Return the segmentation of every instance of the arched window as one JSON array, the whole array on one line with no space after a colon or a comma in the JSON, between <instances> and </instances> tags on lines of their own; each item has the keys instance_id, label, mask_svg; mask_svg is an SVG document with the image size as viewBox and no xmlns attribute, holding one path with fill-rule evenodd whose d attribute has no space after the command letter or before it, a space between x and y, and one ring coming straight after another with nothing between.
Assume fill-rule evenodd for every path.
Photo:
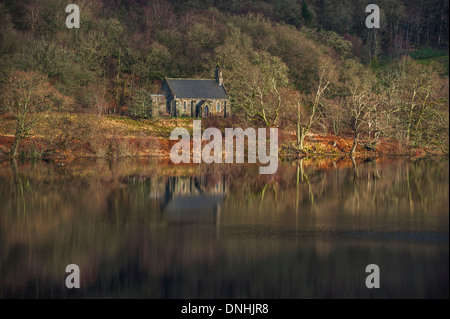
<instances>
[{"instance_id":1,"label":"arched window","mask_svg":"<svg viewBox=\"0 0 450 319\"><path fill-rule=\"evenodd\" d=\"M220 112L220 102L217 102L216 108L217 112Z\"/></svg>"},{"instance_id":2,"label":"arched window","mask_svg":"<svg viewBox=\"0 0 450 319\"><path fill-rule=\"evenodd\" d=\"M183 103L183 108L185 112L187 108L187 103L185 100Z\"/></svg>"}]
</instances>

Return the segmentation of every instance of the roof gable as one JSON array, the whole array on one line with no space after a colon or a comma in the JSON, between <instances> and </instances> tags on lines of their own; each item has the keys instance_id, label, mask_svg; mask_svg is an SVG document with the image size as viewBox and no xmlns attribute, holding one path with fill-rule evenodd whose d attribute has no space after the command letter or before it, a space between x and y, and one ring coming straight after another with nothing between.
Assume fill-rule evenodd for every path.
<instances>
[{"instance_id":1,"label":"roof gable","mask_svg":"<svg viewBox=\"0 0 450 319\"><path fill-rule=\"evenodd\" d=\"M178 98L206 99L228 99L227 93L223 85L219 85L217 81L213 80L197 79L166 79L169 87L172 92L172 94Z\"/></svg>"}]
</instances>

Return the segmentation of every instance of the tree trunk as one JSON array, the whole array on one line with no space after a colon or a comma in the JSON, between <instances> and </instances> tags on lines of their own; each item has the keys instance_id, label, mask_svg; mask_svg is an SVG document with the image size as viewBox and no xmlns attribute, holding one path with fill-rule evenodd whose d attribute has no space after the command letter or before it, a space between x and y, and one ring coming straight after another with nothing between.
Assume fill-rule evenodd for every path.
<instances>
[{"instance_id":1,"label":"tree trunk","mask_svg":"<svg viewBox=\"0 0 450 319\"><path fill-rule=\"evenodd\" d=\"M411 106L410 109L408 120L406 142L409 147L410 145L411 134L413 113L414 108L415 107Z\"/></svg>"},{"instance_id":2,"label":"tree trunk","mask_svg":"<svg viewBox=\"0 0 450 319\"><path fill-rule=\"evenodd\" d=\"M297 146L299 151L303 151L303 143L302 134L301 129L302 131L301 123L300 104L300 102L298 102L297 105Z\"/></svg>"},{"instance_id":3,"label":"tree trunk","mask_svg":"<svg viewBox=\"0 0 450 319\"><path fill-rule=\"evenodd\" d=\"M297 143L298 149L299 151L303 151L304 149L305 129L306 128L302 127L298 122L297 129Z\"/></svg>"},{"instance_id":4,"label":"tree trunk","mask_svg":"<svg viewBox=\"0 0 450 319\"><path fill-rule=\"evenodd\" d=\"M304 149L304 144L305 134L304 130L302 130L300 138L300 150L303 151Z\"/></svg>"},{"instance_id":5,"label":"tree trunk","mask_svg":"<svg viewBox=\"0 0 450 319\"><path fill-rule=\"evenodd\" d=\"M359 137L359 133L355 135L352 148L351 151L350 155L351 154L353 156L355 154L358 142Z\"/></svg>"},{"instance_id":6,"label":"tree trunk","mask_svg":"<svg viewBox=\"0 0 450 319\"><path fill-rule=\"evenodd\" d=\"M119 48L118 57L118 68L116 78L116 83L115 94L116 104L119 105L120 105L120 99L121 101L120 93L120 89L119 85L121 68L121 51Z\"/></svg>"},{"instance_id":7,"label":"tree trunk","mask_svg":"<svg viewBox=\"0 0 450 319\"><path fill-rule=\"evenodd\" d=\"M14 158L17 156L17 152L20 141L17 137L16 137L11 147L10 156Z\"/></svg>"}]
</instances>

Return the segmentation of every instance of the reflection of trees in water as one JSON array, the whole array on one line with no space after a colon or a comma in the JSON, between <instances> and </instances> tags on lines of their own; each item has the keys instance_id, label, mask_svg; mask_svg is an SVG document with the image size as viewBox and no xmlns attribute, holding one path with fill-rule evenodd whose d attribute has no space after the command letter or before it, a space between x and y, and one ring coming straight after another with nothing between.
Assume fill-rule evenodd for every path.
<instances>
[{"instance_id":1,"label":"reflection of trees in water","mask_svg":"<svg viewBox=\"0 0 450 319\"><path fill-rule=\"evenodd\" d=\"M308 187L308 190L309 198L312 206L314 203L314 194L311 188L311 185L308 178L307 174L306 174L304 169L303 164L304 159L303 158L299 160L297 167L297 198L297 203L298 201L298 188L299 182L303 183L307 182L306 183Z\"/></svg>"},{"instance_id":2,"label":"reflection of trees in water","mask_svg":"<svg viewBox=\"0 0 450 319\"><path fill-rule=\"evenodd\" d=\"M297 162L281 163L277 174L269 177L259 175L256 166L205 166L187 171L182 169L165 172L166 167L146 166L139 163L76 163L64 165L38 163L34 165L13 163L0 169L0 193L2 204L0 211L1 248L0 253L1 295L16 288L18 293L27 286L52 286L55 294L63 296L68 292L54 288L59 282L55 274L60 274L67 264L77 261L82 270L82 282L95 296L95 286L104 294L109 290L137 292L133 289L140 281L166 279L154 285L159 289L175 288L178 280L171 270L197 278L210 265L217 265L222 255L239 257L243 253L254 254L254 248L258 251L252 262L261 262L263 247L276 251L282 248L269 243L258 243L255 239L255 247L242 247L237 234L235 244L222 245L217 239L217 225L201 224L188 227L167 224L163 211L173 196L215 194L217 185L222 185L221 191L226 192L227 197L221 210L221 238L228 238L230 231L243 231L231 226L244 220L264 224L263 232L277 234L280 228L295 227L294 236L301 236L303 231L319 226L345 227L349 229L360 227L352 217L358 213L357 222L363 224L375 219L381 222L370 225L381 230L397 225L403 213L413 214L423 222L424 230L434 225L424 215L442 213L443 208L434 204L448 201L448 162L418 161L411 163L405 160L395 162L351 160L310 161L305 159ZM231 263L214 272L231 278L236 265ZM276 267L277 261L270 251L262 260ZM185 294L192 292L193 279L186 279ZM150 295L157 296L158 292L143 289ZM297 284L308 284L301 279ZM356 197L360 207L354 205ZM253 266L243 265L248 270Z\"/></svg>"},{"instance_id":3,"label":"reflection of trees in water","mask_svg":"<svg viewBox=\"0 0 450 319\"><path fill-rule=\"evenodd\" d=\"M17 167L17 163L16 159L12 159L10 163L12 171L14 178L15 192L15 198L16 206L15 204L16 209L16 213L19 214L22 212L23 215L27 214L26 213L26 205L24 195L23 184L21 176L19 174Z\"/></svg>"},{"instance_id":4,"label":"reflection of trees in water","mask_svg":"<svg viewBox=\"0 0 450 319\"><path fill-rule=\"evenodd\" d=\"M399 213L412 212L418 208L421 214L434 205L432 198L443 198L442 188L449 190L445 175L446 166L429 160L424 160L412 162L406 159L395 160L383 159L349 159L333 159L319 163L309 160L300 160L292 164L281 165L276 177L269 180L264 177L256 175L245 181L248 185L244 187L242 179L234 179L230 181L230 195L235 202L241 202L245 199L250 203L246 206L251 206L256 195L258 199L257 205L258 211L267 210L267 214L278 211L284 212L304 210L313 211L320 215L327 214L331 211L344 215L380 213L395 211ZM434 176L443 184L438 187L434 182ZM240 210L239 205L235 205L235 209Z\"/></svg>"},{"instance_id":5,"label":"reflection of trees in water","mask_svg":"<svg viewBox=\"0 0 450 319\"><path fill-rule=\"evenodd\" d=\"M123 164L93 165L96 169L87 174L91 168L76 165L71 167L54 164L39 164L32 169L28 168L19 170L16 163L10 165L13 173L15 202L6 201L5 206L21 212L32 203L39 203L46 199L47 210L59 210L58 206L74 198L79 198L75 204L77 210L89 209L93 214L112 216L118 222L118 212L128 207L131 218L136 211L140 213L159 211L167 204L175 193L213 193L219 191L216 187L220 185L220 192L227 192L235 203L256 201L259 212L267 207L275 211L285 211L292 207L298 212L299 207L315 210L322 209L326 202L336 209L351 212L357 210L362 210L361 206L348 207L348 202L363 203L369 210L373 210L378 204L400 206L407 202L408 210L412 211L417 206L424 210L432 203L432 199L442 192L433 192L437 187L432 181L442 179L442 168L430 162L417 162L410 164L406 160L390 164L379 163L377 159L367 162L352 160L332 160L317 163L309 160L301 160L297 162L281 165L278 174L269 177L258 175L256 167L250 166L239 167L227 166L205 166L190 173L192 176L171 176L159 175L156 167L149 173L125 174L136 169L130 165L127 170ZM24 188L24 177L27 186ZM157 198L160 208L156 203Z\"/></svg>"}]
</instances>

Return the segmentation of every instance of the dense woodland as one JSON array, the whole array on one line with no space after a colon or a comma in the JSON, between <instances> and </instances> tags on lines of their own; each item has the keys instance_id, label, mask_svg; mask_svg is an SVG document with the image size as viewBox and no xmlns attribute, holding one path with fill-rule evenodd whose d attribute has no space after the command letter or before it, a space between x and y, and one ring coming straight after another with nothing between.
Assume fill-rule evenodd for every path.
<instances>
[{"instance_id":1,"label":"dense woodland","mask_svg":"<svg viewBox=\"0 0 450 319\"><path fill-rule=\"evenodd\" d=\"M30 136L44 114L116 114L144 118L151 108L151 94L160 93L161 81L166 77L212 78L217 64L222 68L226 87L233 101L234 122L243 125L275 126L296 132L298 149L303 151L303 140L308 133L331 134L353 137L354 141L353 153L361 141L375 148L379 139L395 139L405 145L430 147L447 152L449 139L448 58L449 0L377 0L381 10L381 29L369 29L365 27L367 1L295 0L261 1L221 0L117 0L113 1L89 0L74 1L81 9L81 29L68 29L65 24L67 0L1 0L0 5L0 77L2 94L0 114L13 116L16 120L15 139L11 152L15 157L20 141ZM68 118L61 117L53 125L58 128L70 126Z\"/></svg>"}]
</instances>

